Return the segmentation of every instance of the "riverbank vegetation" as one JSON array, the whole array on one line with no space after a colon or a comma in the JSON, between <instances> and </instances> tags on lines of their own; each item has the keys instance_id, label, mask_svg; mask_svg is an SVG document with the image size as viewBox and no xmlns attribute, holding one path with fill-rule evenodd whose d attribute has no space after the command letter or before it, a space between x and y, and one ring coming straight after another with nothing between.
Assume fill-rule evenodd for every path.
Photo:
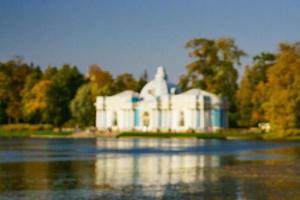
<instances>
[{"instance_id":1,"label":"riverbank vegetation","mask_svg":"<svg viewBox=\"0 0 300 200\"><path fill-rule=\"evenodd\" d=\"M297 138L300 132L300 43L289 44L281 43L277 52L262 52L254 56L251 62L245 66L245 70L237 70L241 65L240 59L248 55L246 51L240 49L233 38L219 38L215 39L195 38L186 42L186 46L193 61L186 66L186 71L180 78L178 84L182 92L191 88L200 88L220 95L227 96L229 100L229 119L231 128L245 128L256 127L261 123L270 124L271 131L265 134L265 138L279 138L290 137ZM69 127L88 127L94 125L95 115L94 103L97 95L113 95L124 90L130 90L139 91L147 82L148 78L146 70L138 79L128 72L114 76L108 71L96 64L89 66L88 73L82 74L75 65L65 64L59 67L53 66L45 66L41 67L32 63L27 63L20 56L8 61L0 61L0 125L11 124L16 127L20 124L29 124L38 129L39 124L47 124L52 128L46 131L50 131L56 128ZM0 129L0 133L11 134L20 130L13 130L9 131ZM238 81L239 71L243 71L240 83ZM34 131L45 131L47 130L30 130ZM236 129L237 135L241 133ZM253 137L257 136L253 133ZM232 134L232 138L236 137Z\"/></svg>"},{"instance_id":2,"label":"riverbank vegetation","mask_svg":"<svg viewBox=\"0 0 300 200\"><path fill-rule=\"evenodd\" d=\"M193 133L179 132L139 132L135 131L129 132L123 132L121 133L116 137L121 138L133 137L152 138L187 138L208 139L228 139L232 140L255 139L263 139L264 133L260 131L250 131L246 129L242 130L238 129L240 130L223 130L211 132L201 132L203 133L197 132Z\"/></svg>"},{"instance_id":3,"label":"riverbank vegetation","mask_svg":"<svg viewBox=\"0 0 300 200\"><path fill-rule=\"evenodd\" d=\"M59 132L54 131L50 130L52 131L41 130L43 131L25 131L27 130L19 131L4 131L0 130L0 137L39 137L43 138L54 137L54 138L61 137L69 136L73 133L69 131L57 131Z\"/></svg>"},{"instance_id":4,"label":"riverbank vegetation","mask_svg":"<svg viewBox=\"0 0 300 200\"><path fill-rule=\"evenodd\" d=\"M67 136L72 134L72 131L64 131L57 129L55 129L52 125L46 124L9 124L5 125L1 125L0 128L0 137L47 137L56 136L54 137L61 136Z\"/></svg>"},{"instance_id":5,"label":"riverbank vegetation","mask_svg":"<svg viewBox=\"0 0 300 200\"><path fill-rule=\"evenodd\" d=\"M282 137L277 135L277 134L272 133L256 132L258 131L241 130L237 129L239 130L222 131L197 133L176 132L123 132L116 136L118 138L186 138L205 139L209 139L230 140L253 140L276 141L300 141L300 135Z\"/></svg>"}]
</instances>

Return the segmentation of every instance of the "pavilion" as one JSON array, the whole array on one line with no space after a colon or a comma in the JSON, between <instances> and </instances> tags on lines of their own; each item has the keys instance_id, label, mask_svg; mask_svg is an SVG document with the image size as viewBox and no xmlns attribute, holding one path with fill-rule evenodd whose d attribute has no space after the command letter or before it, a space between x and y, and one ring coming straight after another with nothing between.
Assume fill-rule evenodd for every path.
<instances>
[{"instance_id":1,"label":"pavilion","mask_svg":"<svg viewBox=\"0 0 300 200\"><path fill-rule=\"evenodd\" d=\"M128 90L112 96L98 96L95 103L96 111L96 127L100 130L108 130L106 129L117 130L162 131L173 131L175 132L192 130L197 131L210 131L228 127L228 107L227 98L219 96L197 88L181 93L176 85L169 82L164 68L160 66L157 70L155 78L144 86L140 93Z\"/></svg>"}]
</instances>

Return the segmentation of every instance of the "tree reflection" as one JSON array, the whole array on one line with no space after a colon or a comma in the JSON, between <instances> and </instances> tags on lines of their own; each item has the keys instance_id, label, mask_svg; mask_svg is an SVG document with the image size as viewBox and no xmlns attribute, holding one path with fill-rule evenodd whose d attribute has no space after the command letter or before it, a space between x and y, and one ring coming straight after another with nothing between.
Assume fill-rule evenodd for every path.
<instances>
[{"instance_id":1,"label":"tree reflection","mask_svg":"<svg viewBox=\"0 0 300 200\"><path fill-rule=\"evenodd\" d=\"M0 199L298 199L300 192L299 188L300 174L298 168L300 164L298 147L293 145L285 147L240 153L235 156L230 154L225 155L212 152L213 147L225 147L221 141L163 139L148 139L144 140L136 139L56 140L12 139L14 140L0 141ZM259 160L252 160L248 158L266 158L265 155L274 155L284 156L284 159L278 160L263 159Z\"/></svg>"}]
</instances>

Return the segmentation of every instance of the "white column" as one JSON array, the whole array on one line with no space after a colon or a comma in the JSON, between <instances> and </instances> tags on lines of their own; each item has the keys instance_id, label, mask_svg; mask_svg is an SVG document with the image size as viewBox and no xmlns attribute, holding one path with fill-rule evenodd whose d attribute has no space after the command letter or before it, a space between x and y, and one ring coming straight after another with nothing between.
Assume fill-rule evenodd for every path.
<instances>
[{"instance_id":1,"label":"white column","mask_svg":"<svg viewBox=\"0 0 300 200\"><path fill-rule=\"evenodd\" d=\"M190 112L191 119L190 128L195 129L196 127L196 114L195 109L191 109Z\"/></svg>"},{"instance_id":2,"label":"white column","mask_svg":"<svg viewBox=\"0 0 300 200\"><path fill-rule=\"evenodd\" d=\"M128 112L128 129L133 129L134 127L134 113L133 109L129 109Z\"/></svg>"},{"instance_id":3,"label":"white column","mask_svg":"<svg viewBox=\"0 0 300 200\"><path fill-rule=\"evenodd\" d=\"M167 128L166 127L166 112L164 109L159 111L160 113L160 119L161 123L160 121L160 127L158 128L163 129Z\"/></svg>"},{"instance_id":4,"label":"white column","mask_svg":"<svg viewBox=\"0 0 300 200\"><path fill-rule=\"evenodd\" d=\"M154 129L155 117L155 111L154 110L150 110L149 116L150 114L149 119L150 117L149 127L150 131L152 129Z\"/></svg>"},{"instance_id":5,"label":"white column","mask_svg":"<svg viewBox=\"0 0 300 200\"><path fill-rule=\"evenodd\" d=\"M133 111L134 110L130 109L128 110L129 114L128 119L129 117L128 127L129 129L133 129L134 127L134 120L133 122L134 118Z\"/></svg>"},{"instance_id":6,"label":"white column","mask_svg":"<svg viewBox=\"0 0 300 200\"><path fill-rule=\"evenodd\" d=\"M156 109L152 111L153 115L152 114L153 117L151 118L153 119L152 126L153 130L154 129L158 128L158 112Z\"/></svg>"},{"instance_id":7,"label":"white column","mask_svg":"<svg viewBox=\"0 0 300 200\"><path fill-rule=\"evenodd\" d=\"M167 127L168 129L172 129L172 121L173 123L172 111L171 110L167 110L167 116L168 120L167 123Z\"/></svg>"},{"instance_id":8,"label":"white column","mask_svg":"<svg viewBox=\"0 0 300 200\"><path fill-rule=\"evenodd\" d=\"M164 123L164 129L168 129L169 128L168 124L169 120L168 111L167 109L165 110L164 111L164 117L163 115Z\"/></svg>"},{"instance_id":9,"label":"white column","mask_svg":"<svg viewBox=\"0 0 300 200\"><path fill-rule=\"evenodd\" d=\"M129 121L128 110L127 109L124 111L125 115L124 114L125 119L124 128L127 129L128 129Z\"/></svg>"},{"instance_id":10,"label":"white column","mask_svg":"<svg viewBox=\"0 0 300 200\"><path fill-rule=\"evenodd\" d=\"M128 110L124 110L124 129L127 129L128 127Z\"/></svg>"},{"instance_id":11,"label":"white column","mask_svg":"<svg viewBox=\"0 0 300 200\"><path fill-rule=\"evenodd\" d=\"M166 122L165 120L166 125L165 123L165 128L168 129L170 128L170 117L169 110L166 110L165 112L165 116Z\"/></svg>"},{"instance_id":12,"label":"white column","mask_svg":"<svg viewBox=\"0 0 300 200\"><path fill-rule=\"evenodd\" d=\"M113 111L109 110L107 110L106 113L106 127L109 128L110 127L111 128L113 124L113 119L112 121L113 115Z\"/></svg>"},{"instance_id":13,"label":"white column","mask_svg":"<svg viewBox=\"0 0 300 200\"><path fill-rule=\"evenodd\" d=\"M125 108L122 112L122 119L123 117L122 123L123 121L122 125L122 129L126 129L126 125L127 121L126 122L127 118L126 115L126 111Z\"/></svg>"},{"instance_id":14,"label":"white column","mask_svg":"<svg viewBox=\"0 0 300 200\"><path fill-rule=\"evenodd\" d=\"M101 113L102 115L101 110L96 110L96 128L101 129L102 127L101 119L102 121L101 117L102 119Z\"/></svg>"},{"instance_id":15,"label":"white column","mask_svg":"<svg viewBox=\"0 0 300 200\"><path fill-rule=\"evenodd\" d=\"M195 123L195 128L197 129L201 128L201 110L197 109L195 111L196 116Z\"/></svg>"},{"instance_id":16,"label":"white column","mask_svg":"<svg viewBox=\"0 0 300 200\"><path fill-rule=\"evenodd\" d=\"M161 128L166 129L167 127L167 119L168 121L167 114L167 110L163 109L165 110L161 110L161 119L162 123L161 124Z\"/></svg>"},{"instance_id":17,"label":"white column","mask_svg":"<svg viewBox=\"0 0 300 200\"><path fill-rule=\"evenodd\" d=\"M200 128L204 130L206 126L205 121L205 111L203 107L201 110L200 108Z\"/></svg>"},{"instance_id":18,"label":"white column","mask_svg":"<svg viewBox=\"0 0 300 200\"><path fill-rule=\"evenodd\" d=\"M161 128L161 123L162 117L161 119L162 110L157 110L156 113L156 117L157 119L156 124L157 122L156 128Z\"/></svg>"},{"instance_id":19,"label":"white column","mask_svg":"<svg viewBox=\"0 0 300 200\"><path fill-rule=\"evenodd\" d=\"M106 125L106 111L104 110L101 112L102 114L101 120L102 126L104 128L108 127Z\"/></svg>"},{"instance_id":20,"label":"white column","mask_svg":"<svg viewBox=\"0 0 300 200\"><path fill-rule=\"evenodd\" d=\"M199 121L198 123L199 117L198 119L199 114L199 110L196 108L194 111L194 129L198 129L199 127L198 128Z\"/></svg>"},{"instance_id":21,"label":"white column","mask_svg":"<svg viewBox=\"0 0 300 200\"><path fill-rule=\"evenodd\" d=\"M121 124L120 117L120 110L119 110L117 111L116 112L116 117L117 123L116 128L119 129L120 129L120 122Z\"/></svg>"},{"instance_id":22,"label":"white column","mask_svg":"<svg viewBox=\"0 0 300 200\"><path fill-rule=\"evenodd\" d=\"M124 128L123 123L124 125L124 112L125 111L121 110L120 109L118 117L119 119L118 120L119 124L118 122L118 127L119 129L123 129Z\"/></svg>"},{"instance_id":23,"label":"white column","mask_svg":"<svg viewBox=\"0 0 300 200\"><path fill-rule=\"evenodd\" d=\"M186 110L185 113L185 117L186 121L185 128L187 129L192 128L192 123L193 123L192 119L193 121L192 114L192 110L190 109L188 110Z\"/></svg>"},{"instance_id":24,"label":"white column","mask_svg":"<svg viewBox=\"0 0 300 200\"><path fill-rule=\"evenodd\" d=\"M172 118L172 129L178 130L176 129L178 129L178 111L177 110L173 110L172 112L171 110Z\"/></svg>"},{"instance_id":25,"label":"white column","mask_svg":"<svg viewBox=\"0 0 300 200\"><path fill-rule=\"evenodd\" d=\"M166 121L165 114L165 110L163 109L159 111L160 113L160 117L161 115L160 120L161 121L160 124L161 125L160 128L163 129L165 128L165 119Z\"/></svg>"},{"instance_id":26,"label":"white column","mask_svg":"<svg viewBox=\"0 0 300 200\"><path fill-rule=\"evenodd\" d=\"M132 119L131 113L130 109L127 110L128 114L128 122L127 127L128 129L132 129L132 123L131 125Z\"/></svg>"},{"instance_id":27,"label":"white column","mask_svg":"<svg viewBox=\"0 0 300 200\"><path fill-rule=\"evenodd\" d=\"M192 109L192 128L195 129L196 129L196 124L197 116L196 109Z\"/></svg>"}]
</instances>

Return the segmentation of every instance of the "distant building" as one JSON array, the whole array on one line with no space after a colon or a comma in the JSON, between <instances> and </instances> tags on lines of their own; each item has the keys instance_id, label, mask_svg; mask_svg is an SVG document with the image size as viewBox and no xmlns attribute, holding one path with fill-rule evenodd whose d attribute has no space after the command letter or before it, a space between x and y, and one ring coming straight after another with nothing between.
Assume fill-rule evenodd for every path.
<instances>
[{"instance_id":1,"label":"distant building","mask_svg":"<svg viewBox=\"0 0 300 200\"><path fill-rule=\"evenodd\" d=\"M154 80L150 81L145 85L140 94L133 91L125 91L113 96L98 96L95 104L96 108L96 127L101 130L103 129L121 130L162 131L183 131L194 130L198 131L213 130L224 128L228 128L227 99L205 91L200 89L192 89L182 93L178 93L179 91L176 86L168 81L167 75L163 67L158 67Z\"/></svg>"}]
</instances>

